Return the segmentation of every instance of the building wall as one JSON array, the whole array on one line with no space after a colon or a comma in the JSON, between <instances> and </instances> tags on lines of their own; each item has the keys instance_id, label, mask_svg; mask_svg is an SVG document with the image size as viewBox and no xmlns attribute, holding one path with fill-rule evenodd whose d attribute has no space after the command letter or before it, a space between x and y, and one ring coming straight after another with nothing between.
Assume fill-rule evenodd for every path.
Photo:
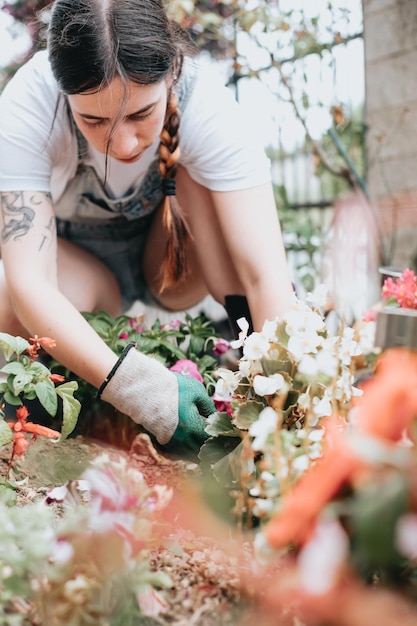
<instances>
[{"instance_id":1,"label":"building wall","mask_svg":"<svg viewBox=\"0 0 417 626\"><path fill-rule=\"evenodd\" d=\"M387 263L401 267L410 266L417 270L417 0L363 0L364 22L366 121L368 128L367 135L368 187L379 211L384 237Z\"/></svg>"}]
</instances>

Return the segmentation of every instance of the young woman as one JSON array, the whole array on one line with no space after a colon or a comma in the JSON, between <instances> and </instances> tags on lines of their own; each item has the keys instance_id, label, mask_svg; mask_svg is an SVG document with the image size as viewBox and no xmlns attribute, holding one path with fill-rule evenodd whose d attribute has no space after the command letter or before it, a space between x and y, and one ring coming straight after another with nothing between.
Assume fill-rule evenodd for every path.
<instances>
[{"instance_id":1,"label":"young woman","mask_svg":"<svg viewBox=\"0 0 417 626\"><path fill-rule=\"evenodd\" d=\"M151 432L158 441L181 454L198 449L204 439L204 419L214 408L203 387L191 378L170 373L155 360L130 349L119 360L83 319L80 311L104 310L116 316L138 300L155 301L168 310L181 310L196 304L208 293L225 306L232 319L251 314L255 329L289 309L292 292L270 180L269 164L262 149L249 134L250 121L244 120L231 92L199 68L192 45L179 27L168 19L161 0L55 0L50 18L46 51L37 52L9 83L0 97L1 280L0 285L0 329L11 334L49 336L57 340L52 356L99 389L101 397Z\"/></svg>"}]
</instances>

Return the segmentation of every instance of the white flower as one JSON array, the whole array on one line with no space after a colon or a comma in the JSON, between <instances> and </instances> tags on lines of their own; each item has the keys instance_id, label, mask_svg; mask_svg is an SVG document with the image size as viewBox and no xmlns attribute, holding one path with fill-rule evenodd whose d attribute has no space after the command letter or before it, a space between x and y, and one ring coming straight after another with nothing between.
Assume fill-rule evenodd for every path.
<instances>
[{"instance_id":1,"label":"white flower","mask_svg":"<svg viewBox=\"0 0 417 626\"><path fill-rule=\"evenodd\" d=\"M252 361L242 358L239 363L239 374L241 378L248 378L256 376L258 374L262 374L263 370L262 366L260 361Z\"/></svg>"},{"instance_id":2,"label":"white flower","mask_svg":"<svg viewBox=\"0 0 417 626\"><path fill-rule=\"evenodd\" d=\"M260 412L260 413L257 421L252 424L249 429L249 434L254 437L252 444L252 449L256 451L263 450L268 436L276 430L278 422L278 415L271 407L267 407Z\"/></svg>"},{"instance_id":3,"label":"white flower","mask_svg":"<svg viewBox=\"0 0 417 626\"><path fill-rule=\"evenodd\" d=\"M340 523L334 520L319 521L310 540L299 553L298 562L299 572L302 586L308 593L316 595L326 594L338 581L338 576L341 571L349 552L349 540Z\"/></svg>"},{"instance_id":4,"label":"white flower","mask_svg":"<svg viewBox=\"0 0 417 626\"><path fill-rule=\"evenodd\" d=\"M308 456L305 454L298 456L294 459L292 463L292 467L295 471L300 472L304 472L309 468L310 462Z\"/></svg>"},{"instance_id":5,"label":"white flower","mask_svg":"<svg viewBox=\"0 0 417 626\"><path fill-rule=\"evenodd\" d=\"M52 562L58 564L66 564L71 560L74 555L74 550L72 545L68 541L64 540L57 540L53 543L50 558Z\"/></svg>"},{"instance_id":6,"label":"white flower","mask_svg":"<svg viewBox=\"0 0 417 626\"><path fill-rule=\"evenodd\" d=\"M373 353L379 353L381 350L375 347L376 325L376 321L368 321L364 326L359 329L358 334L358 340L361 351L365 355Z\"/></svg>"},{"instance_id":7,"label":"white flower","mask_svg":"<svg viewBox=\"0 0 417 626\"><path fill-rule=\"evenodd\" d=\"M323 439L325 432L326 431L322 428L318 428L313 430L308 433L308 438L313 442L319 442Z\"/></svg>"},{"instance_id":8,"label":"white flower","mask_svg":"<svg viewBox=\"0 0 417 626\"><path fill-rule=\"evenodd\" d=\"M279 323L279 319L278 318L272 321L270 320L265 320L262 330L262 334L267 340L272 342L276 340L276 335L277 327Z\"/></svg>"},{"instance_id":9,"label":"white flower","mask_svg":"<svg viewBox=\"0 0 417 626\"><path fill-rule=\"evenodd\" d=\"M316 357L318 369L321 373L331 378L337 375L338 369L338 360L336 356L327 350L321 349L318 353Z\"/></svg>"},{"instance_id":10,"label":"white flower","mask_svg":"<svg viewBox=\"0 0 417 626\"><path fill-rule=\"evenodd\" d=\"M299 394L297 405L298 403L298 405L302 411L308 411L310 408L311 404L311 400L310 395L306 392Z\"/></svg>"},{"instance_id":11,"label":"white flower","mask_svg":"<svg viewBox=\"0 0 417 626\"><path fill-rule=\"evenodd\" d=\"M343 334L341 338L339 352L339 356L343 364L344 365L349 366L351 362L353 356L357 356L363 353L358 343L354 338L354 332L355 332L353 328L348 327L344 329Z\"/></svg>"},{"instance_id":12,"label":"white flower","mask_svg":"<svg viewBox=\"0 0 417 626\"><path fill-rule=\"evenodd\" d=\"M263 498L255 498L255 504L253 512L259 518L266 515L269 516L273 511L273 503L271 500Z\"/></svg>"},{"instance_id":13,"label":"white flower","mask_svg":"<svg viewBox=\"0 0 417 626\"><path fill-rule=\"evenodd\" d=\"M215 388L215 393L223 399L228 400L233 393L236 389L238 385L238 379L234 371L224 368L217 368L216 373L219 378L216 383Z\"/></svg>"},{"instance_id":14,"label":"white flower","mask_svg":"<svg viewBox=\"0 0 417 626\"><path fill-rule=\"evenodd\" d=\"M316 378L318 371L318 367L316 359L312 355L303 355L298 365L298 371L300 374L304 374L307 378L312 379Z\"/></svg>"},{"instance_id":15,"label":"white flower","mask_svg":"<svg viewBox=\"0 0 417 626\"><path fill-rule=\"evenodd\" d=\"M303 335L294 335L290 336L287 346L288 350L294 355L297 361L301 360L305 354L316 352L318 347L323 339L316 333L312 332L310 333L306 333Z\"/></svg>"},{"instance_id":16,"label":"white flower","mask_svg":"<svg viewBox=\"0 0 417 626\"><path fill-rule=\"evenodd\" d=\"M260 375L255 376L253 382L253 387L256 394L262 396L271 395L279 391L282 393L286 393L289 388L284 378L281 374L277 373L267 377Z\"/></svg>"},{"instance_id":17,"label":"white flower","mask_svg":"<svg viewBox=\"0 0 417 626\"><path fill-rule=\"evenodd\" d=\"M230 344L233 349L236 349L241 347L246 339L249 328L249 324L245 317L241 317L243 318L239 318L236 322L239 327L241 331L238 335L238 339L231 342Z\"/></svg>"},{"instance_id":18,"label":"white flower","mask_svg":"<svg viewBox=\"0 0 417 626\"><path fill-rule=\"evenodd\" d=\"M269 342L266 338L259 333L253 332L246 340L244 344L243 351L244 356L251 360L257 360L268 354Z\"/></svg>"},{"instance_id":19,"label":"white flower","mask_svg":"<svg viewBox=\"0 0 417 626\"><path fill-rule=\"evenodd\" d=\"M321 349L315 355L305 354L300 361L297 370L311 380L317 378L318 374L321 373L330 378L336 376L338 368L338 360L334 354L325 349Z\"/></svg>"},{"instance_id":20,"label":"white flower","mask_svg":"<svg viewBox=\"0 0 417 626\"><path fill-rule=\"evenodd\" d=\"M289 336L300 335L315 333L324 329L325 325L323 317L318 313L314 311L306 305L299 303L299 306L295 307L286 314L285 319L286 323L285 330Z\"/></svg>"},{"instance_id":21,"label":"white flower","mask_svg":"<svg viewBox=\"0 0 417 626\"><path fill-rule=\"evenodd\" d=\"M401 554L408 558L413 560L417 558L417 514L413 513L402 515L399 519L396 526L395 541L397 547Z\"/></svg>"},{"instance_id":22,"label":"white flower","mask_svg":"<svg viewBox=\"0 0 417 626\"><path fill-rule=\"evenodd\" d=\"M323 284L319 284L319 285L315 287L313 291L306 294L305 299L308 304L314 305L322 309L326 306L327 302L328 302L329 292L327 285Z\"/></svg>"},{"instance_id":23,"label":"white flower","mask_svg":"<svg viewBox=\"0 0 417 626\"><path fill-rule=\"evenodd\" d=\"M331 416L332 414L332 407L330 402L328 398L324 397L320 399L316 396L313 400L313 410L314 414L318 417Z\"/></svg>"}]
</instances>

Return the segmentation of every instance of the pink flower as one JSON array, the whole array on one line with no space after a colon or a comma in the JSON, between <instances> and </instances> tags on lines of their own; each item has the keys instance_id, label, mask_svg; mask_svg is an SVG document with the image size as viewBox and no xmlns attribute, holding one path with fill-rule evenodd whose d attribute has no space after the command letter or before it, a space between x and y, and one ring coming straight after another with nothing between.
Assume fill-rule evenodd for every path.
<instances>
[{"instance_id":1,"label":"pink flower","mask_svg":"<svg viewBox=\"0 0 417 626\"><path fill-rule=\"evenodd\" d=\"M223 339L219 339L215 342L213 350L215 355L221 355L228 351L230 347L230 343L227 340Z\"/></svg>"},{"instance_id":2,"label":"pink flower","mask_svg":"<svg viewBox=\"0 0 417 626\"><path fill-rule=\"evenodd\" d=\"M144 331L144 327L142 317L138 317L140 318L131 318L129 319L129 323L131 327L135 332L140 334Z\"/></svg>"},{"instance_id":3,"label":"pink flower","mask_svg":"<svg viewBox=\"0 0 417 626\"><path fill-rule=\"evenodd\" d=\"M177 319L176 320L172 320L168 323L162 325L162 330L165 331L174 330L178 330L180 327L182 323L181 320Z\"/></svg>"},{"instance_id":4,"label":"pink flower","mask_svg":"<svg viewBox=\"0 0 417 626\"><path fill-rule=\"evenodd\" d=\"M203 378L200 373L197 367L196 363L188 359L179 359L174 365L170 367L170 370L177 373L190 376L196 379L203 384Z\"/></svg>"},{"instance_id":5,"label":"pink flower","mask_svg":"<svg viewBox=\"0 0 417 626\"><path fill-rule=\"evenodd\" d=\"M382 288L382 297L386 299L388 298L392 298L396 300L401 308L417 309L417 278L412 270L407 269L402 272L400 277L394 280L390 277L386 279Z\"/></svg>"},{"instance_id":6,"label":"pink flower","mask_svg":"<svg viewBox=\"0 0 417 626\"><path fill-rule=\"evenodd\" d=\"M371 308L369 309L363 313L362 318L363 321L366 322L376 321L376 310Z\"/></svg>"},{"instance_id":7,"label":"pink flower","mask_svg":"<svg viewBox=\"0 0 417 626\"><path fill-rule=\"evenodd\" d=\"M220 412L225 412L231 417L233 413L231 401L227 400L216 393L214 393L212 397L216 410Z\"/></svg>"},{"instance_id":8,"label":"pink flower","mask_svg":"<svg viewBox=\"0 0 417 626\"><path fill-rule=\"evenodd\" d=\"M119 339L127 339L129 338L129 334L126 332L124 332L119 335Z\"/></svg>"}]
</instances>

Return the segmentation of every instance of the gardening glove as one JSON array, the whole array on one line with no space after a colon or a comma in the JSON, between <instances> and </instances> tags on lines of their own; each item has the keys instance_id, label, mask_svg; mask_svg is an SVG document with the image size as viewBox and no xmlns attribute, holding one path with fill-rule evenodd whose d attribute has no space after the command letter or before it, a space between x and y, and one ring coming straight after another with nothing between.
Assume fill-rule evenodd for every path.
<instances>
[{"instance_id":1,"label":"gardening glove","mask_svg":"<svg viewBox=\"0 0 417 626\"><path fill-rule=\"evenodd\" d=\"M98 391L98 397L111 404L118 410L127 415L155 437L164 448L184 458L197 461L200 448L208 436L205 432L205 418L215 411L214 403L207 394L203 385L192 377L171 372L158 361L137 351L134 344L128 345Z\"/></svg>"}]
</instances>

